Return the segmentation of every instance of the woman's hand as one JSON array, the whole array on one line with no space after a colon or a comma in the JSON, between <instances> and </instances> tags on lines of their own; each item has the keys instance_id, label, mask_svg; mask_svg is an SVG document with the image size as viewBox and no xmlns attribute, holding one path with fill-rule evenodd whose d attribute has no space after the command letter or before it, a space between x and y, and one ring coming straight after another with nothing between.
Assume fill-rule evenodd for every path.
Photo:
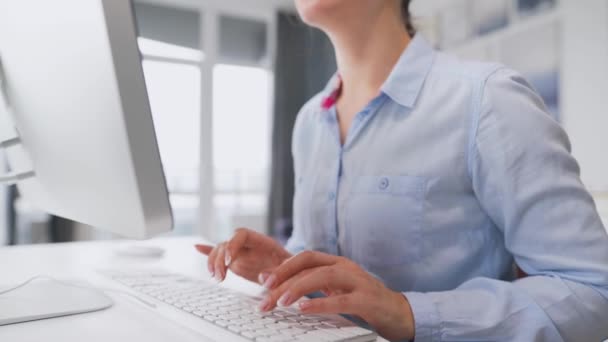
<instances>
[{"instance_id":1,"label":"woman's hand","mask_svg":"<svg viewBox=\"0 0 608 342\"><path fill-rule=\"evenodd\" d=\"M375 328L382 336L390 340L407 339L414 339L414 319L409 303L404 295L386 288L382 283L353 262L348 259L318 252L305 251L285 261L272 272L266 280L265 285L270 291L260 305L260 310L265 311L271 310L276 306L289 306L305 295L319 291L327 295L327 298L311 299L299 302L300 312L314 314L349 314L358 316Z\"/></svg>"},{"instance_id":2,"label":"woman's hand","mask_svg":"<svg viewBox=\"0 0 608 342\"><path fill-rule=\"evenodd\" d=\"M273 269L291 256L280 244L273 239L269 237L248 229L243 228L239 228L231 239L214 247L207 245L197 245L195 246L198 251L208 256L208 269L212 276L219 281L223 281L226 277L227 269L229 269L236 274L251 281L264 283L265 276Z\"/></svg>"}]
</instances>

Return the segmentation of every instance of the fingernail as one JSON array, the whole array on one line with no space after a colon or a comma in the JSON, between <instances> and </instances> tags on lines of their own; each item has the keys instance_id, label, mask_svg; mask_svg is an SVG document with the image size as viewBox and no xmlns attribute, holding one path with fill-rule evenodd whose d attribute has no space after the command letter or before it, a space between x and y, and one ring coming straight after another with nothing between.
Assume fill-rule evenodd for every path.
<instances>
[{"instance_id":1,"label":"fingernail","mask_svg":"<svg viewBox=\"0 0 608 342\"><path fill-rule=\"evenodd\" d=\"M286 292L281 296L277 302L278 306L282 307L286 307L290 305L291 304L291 300L289 292Z\"/></svg>"},{"instance_id":2,"label":"fingernail","mask_svg":"<svg viewBox=\"0 0 608 342\"><path fill-rule=\"evenodd\" d=\"M276 276L273 274L271 274L266 280L263 285L266 289L271 289L274 285L276 281Z\"/></svg>"},{"instance_id":3,"label":"fingernail","mask_svg":"<svg viewBox=\"0 0 608 342\"><path fill-rule=\"evenodd\" d=\"M265 272L261 273L260 273L258 277L258 280L260 284L264 284L266 280L267 279L269 274Z\"/></svg>"},{"instance_id":4,"label":"fingernail","mask_svg":"<svg viewBox=\"0 0 608 342\"><path fill-rule=\"evenodd\" d=\"M222 280L222 278L221 271L217 271L219 272L215 273L215 277L216 281L221 282Z\"/></svg>"},{"instance_id":5,"label":"fingernail","mask_svg":"<svg viewBox=\"0 0 608 342\"><path fill-rule=\"evenodd\" d=\"M229 252L227 250L225 253L225 265L227 268L230 264L232 259L231 260L231 256Z\"/></svg>"},{"instance_id":6,"label":"fingernail","mask_svg":"<svg viewBox=\"0 0 608 342\"><path fill-rule=\"evenodd\" d=\"M306 300L298 303L298 304L300 311L304 311L310 308L311 306L311 302L310 300Z\"/></svg>"},{"instance_id":7,"label":"fingernail","mask_svg":"<svg viewBox=\"0 0 608 342\"><path fill-rule=\"evenodd\" d=\"M213 278L215 271L214 273L214 269L213 266L209 264L208 267L209 272Z\"/></svg>"},{"instance_id":8,"label":"fingernail","mask_svg":"<svg viewBox=\"0 0 608 342\"><path fill-rule=\"evenodd\" d=\"M262 312L267 311L271 303L271 299L270 296L266 296L259 305L258 308L258 310Z\"/></svg>"}]
</instances>

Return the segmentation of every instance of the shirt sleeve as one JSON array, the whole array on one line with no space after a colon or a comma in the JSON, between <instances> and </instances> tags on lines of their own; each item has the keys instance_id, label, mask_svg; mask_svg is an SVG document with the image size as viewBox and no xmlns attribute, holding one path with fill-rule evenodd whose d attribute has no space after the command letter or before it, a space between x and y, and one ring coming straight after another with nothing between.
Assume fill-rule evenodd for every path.
<instances>
[{"instance_id":1,"label":"shirt sleeve","mask_svg":"<svg viewBox=\"0 0 608 342\"><path fill-rule=\"evenodd\" d=\"M608 337L608 236L599 216L592 198L580 180L578 164L571 154L567 135L558 123L547 113L541 100L521 76L510 70L503 68L493 73L485 83L476 129L471 141L470 172L474 191L483 209L501 232L506 248L512 253L517 264L529 276L512 282L483 278L475 278L450 291L427 293L405 292L414 313L416 341L558 341L602 341Z\"/></svg>"}]
</instances>

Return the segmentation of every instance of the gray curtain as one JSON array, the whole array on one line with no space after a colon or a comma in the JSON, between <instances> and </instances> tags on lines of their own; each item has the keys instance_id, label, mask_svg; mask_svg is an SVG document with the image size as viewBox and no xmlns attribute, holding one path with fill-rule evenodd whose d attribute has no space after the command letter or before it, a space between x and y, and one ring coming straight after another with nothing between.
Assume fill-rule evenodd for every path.
<instances>
[{"instance_id":1,"label":"gray curtain","mask_svg":"<svg viewBox=\"0 0 608 342\"><path fill-rule=\"evenodd\" d=\"M270 230L276 238L284 240L290 236L292 227L292 211L294 188L293 162L291 152L292 131L297 114L306 101L324 88L327 82L335 72L336 68L333 48L328 38L320 31L308 27L292 14L280 13L278 17L278 35L275 80L274 127L273 125L271 184L269 211L269 218Z\"/></svg>"}]
</instances>

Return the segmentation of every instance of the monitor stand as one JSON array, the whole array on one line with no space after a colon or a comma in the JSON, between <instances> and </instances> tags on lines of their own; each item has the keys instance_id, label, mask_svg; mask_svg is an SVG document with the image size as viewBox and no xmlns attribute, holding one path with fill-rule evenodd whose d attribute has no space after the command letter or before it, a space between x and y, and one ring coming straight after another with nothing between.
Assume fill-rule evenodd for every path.
<instances>
[{"instance_id":1,"label":"monitor stand","mask_svg":"<svg viewBox=\"0 0 608 342\"><path fill-rule=\"evenodd\" d=\"M40 279L31 282L24 286L4 294L0 294L0 326L44 319L94 312L109 308L113 305L113 301L99 290L78 286L74 286L50 279Z\"/></svg>"}]
</instances>

